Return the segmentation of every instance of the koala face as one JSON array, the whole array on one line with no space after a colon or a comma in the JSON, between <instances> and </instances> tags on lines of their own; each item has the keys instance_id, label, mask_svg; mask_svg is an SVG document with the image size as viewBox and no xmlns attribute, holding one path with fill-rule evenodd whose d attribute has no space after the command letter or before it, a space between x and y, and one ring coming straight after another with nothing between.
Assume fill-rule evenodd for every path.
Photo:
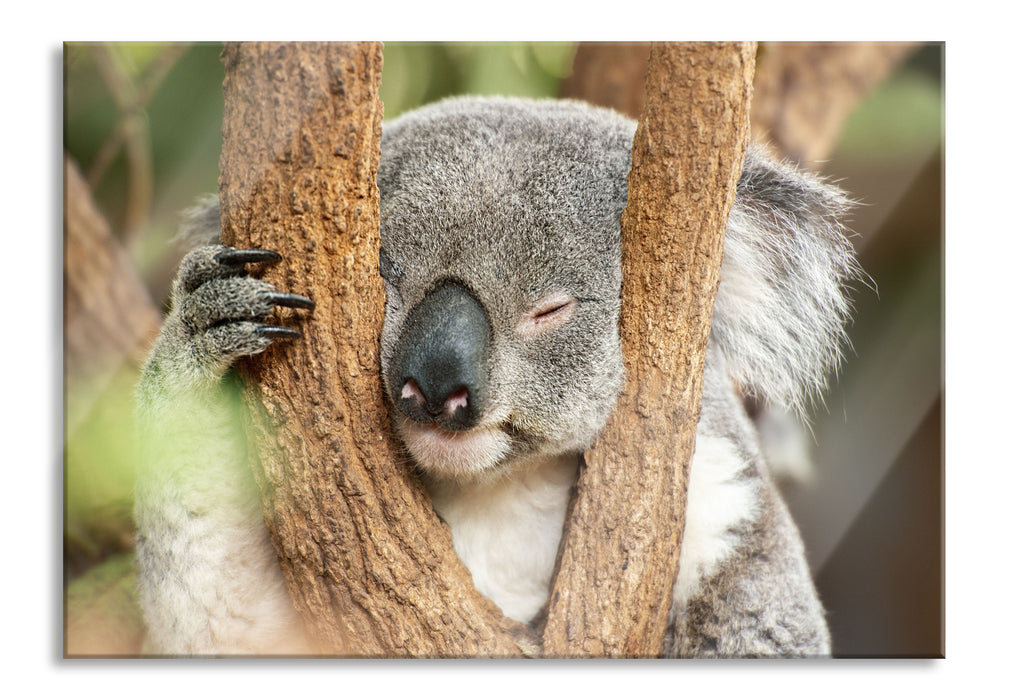
<instances>
[{"instance_id":1,"label":"koala face","mask_svg":"<svg viewBox=\"0 0 1009 700\"><path fill-rule=\"evenodd\" d=\"M617 325L620 301L620 216L624 207L634 123L615 114L576 103L473 98L447 101L413 112L385 126L378 179L381 197L381 272L388 292L381 350L383 380L404 442L417 464L429 474L459 479L499 473L527 457L585 450L605 423L621 387L623 371Z\"/></svg>"}]
</instances>

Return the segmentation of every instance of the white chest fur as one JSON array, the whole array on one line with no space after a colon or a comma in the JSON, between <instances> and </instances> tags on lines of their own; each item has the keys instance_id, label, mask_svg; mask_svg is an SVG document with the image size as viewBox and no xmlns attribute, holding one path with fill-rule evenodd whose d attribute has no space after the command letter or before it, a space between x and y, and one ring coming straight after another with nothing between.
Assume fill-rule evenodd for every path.
<instances>
[{"instance_id":1,"label":"white chest fur","mask_svg":"<svg viewBox=\"0 0 1009 700\"><path fill-rule=\"evenodd\" d=\"M441 483L428 484L436 510L452 529L454 548L471 573L477 590L495 602L509 618L529 622L547 600L562 530L570 488L577 475L577 456L573 455L527 464L510 477L487 484L462 485ZM716 572L718 567L739 544L735 529L757 516L756 483L739 478L747 463L726 439L698 434L688 493L685 529L680 558L680 572L674 590L674 615L698 589L701 579Z\"/></svg>"},{"instance_id":2,"label":"white chest fur","mask_svg":"<svg viewBox=\"0 0 1009 700\"><path fill-rule=\"evenodd\" d=\"M497 604L507 616L526 623L537 613L547 598L562 530L570 488L577 474L577 455L566 455L523 465L510 476L488 484L429 484L435 510L451 526L454 548L471 573L477 589Z\"/></svg>"},{"instance_id":3,"label":"white chest fur","mask_svg":"<svg viewBox=\"0 0 1009 700\"><path fill-rule=\"evenodd\" d=\"M698 590L703 579L716 573L721 563L730 556L740 543L739 529L757 517L759 505L757 494L759 483L756 479L741 478L748 464L729 439L709 436L698 432L688 485L684 532L680 550L679 571L673 591L673 615L685 608L688 601Z\"/></svg>"}]
</instances>

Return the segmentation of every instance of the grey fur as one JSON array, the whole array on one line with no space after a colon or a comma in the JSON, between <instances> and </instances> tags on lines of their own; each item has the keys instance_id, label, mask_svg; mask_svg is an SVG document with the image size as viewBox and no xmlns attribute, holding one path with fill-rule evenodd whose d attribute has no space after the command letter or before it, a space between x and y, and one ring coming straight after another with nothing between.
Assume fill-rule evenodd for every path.
<instances>
[{"instance_id":1,"label":"grey fur","mask_svg":"<svg viewBox=\"0 0 1009 700\"><path fill-rule=\"evenodd\" d=\"M489 392L494 409L508 415L513 454L553 454L586 449L606 421L621 387L623 370L616 322L620 303L620 215L626 203L626 181L634 123L580 103L477 100L450 100L406 115L384 129L379 176L382 245L392 266L405 272L386 283L389 296L380 352L385 371L407 313L440 281L452 278L477 291L492 317L494 341ZM514 330L523 311L544 295L563 287L579 301L577 321L532 342L517 337Z\"/></svg>"},{"instance_id":2,"label":"grey fur","mask_svg":"<svg viewBox=\"0 0 1009 700\"><path fill-rule=\"evenodd\" d=\"M698 427L698 437L731 435L734 447L744 466L738 480L754 493L759 506L755 517L737 525L738 546L713 575L705 577L684 608L673 608L666 640L665 655L675 657L764 657L825 656L830 654L830 638L823 611L811 579L800 536L775 486L758 446L758 438L733 387L724 356L717 350L708 350L705 369L704 404Z\"/></svg>"},{"instance_id":3,"label":"grey fur","mask_svg":"<svg viewBox=\"0 0 1009 700\"><path fill-rule=\"evenodd\" d=\"M820 399L830 372L838 370L846 342L844 327L851 313L845 285L865 278L855 260L843 221L853 204L840 189L768 157L758 145L749 149L728 224L722 272L723 291L716 299L710 342L726 351L730 372L738 382L759 396L800 413L814 400Z\"/></svg>"},{"instance_id":4,"label":"grey fur","mask_svg":"<svg viewBox=\"0 0 1009 700\"><path fill-rule=\"evenodd\" d=\"M143 452L135 492L137 539L138 590L147 628L147 651L153 653L191 654L305 652L297 616L285 598L285 589L259 510L258 490L247 466L246 446L238 410L238 394L221 378L238 357L262 353L273 340L259 332L272 308L272 286L243 274L243 266L221 264L214 258L228 247L218 244L200 245L183 259L172 292L172 308L144 367L138 389L138 415L143 433ZM217 210L216 199L194 218L212 229L195 231L204 241L219 236L219 224L209 214ZM247 589L254 580L255 596Z\"/></svg>"},{"instance_id":5,"label":"grey fur","mask_svg":"<svg viewBox=\"0 0 1009 700\"><path fill-rule=\"evenodd\" d=\"M399 387L389 386L389 369L410 310L447 280L468 289L486 311L492 338L487 362L486 423L507 442L493 462L442 474L436 460L413 451L440 505L449 503L447 493L487 492L501 475L518 483L533 466L585 450L605 424L622 385L623 369L617 325L620 302L620 216L624 206L635 123L612 112L574 102L467 98L450 100L412 112L384 126L380 172L382 269L388 291L381 355L386 391L395 400ZM750 149L729 220L722 275L709 342L702 409L687 525L695 552L685 559L676 585L666 653L675 656L828 655L829 636L796 530L773 485L736 388L799 409L825 388L825 375L837 368L848 309L843 285L859 275L842 221L850 203L837 188L768 159L759 149ZM267 609L297 650L297 619L281 592L251 486L237 424L230 423L219 381L235 357L261 351L271 340L255 331L270 306L270 287L213 263L220 246L204 245L185 259L175 286L172 309L142 378L139 403L152 436L186 430L158 448L142 471L137 504L141 593L154 648L165 653L251 652L261 648ZM201 552L199 522L216 519L219 501L228 527L248 529L237 569L223 575ZM719 503L719 470L725 470L742 512L721 514L727 525L719 531L691 528L690 509ZM523 331L530 308L553 292L573 297L573 316L547 332ZM207 244L218 227L214 203L190 215L187 237ZM464 520L458 501L443 507L450 524ZM244 576L250 584L230 600L221 578L233 589ZM461 555L470 534L452 526ZM703 491L704 476L711 475L717 491ZM228 627L229 616L245 621Z\"/></svg>"}]
</instances>

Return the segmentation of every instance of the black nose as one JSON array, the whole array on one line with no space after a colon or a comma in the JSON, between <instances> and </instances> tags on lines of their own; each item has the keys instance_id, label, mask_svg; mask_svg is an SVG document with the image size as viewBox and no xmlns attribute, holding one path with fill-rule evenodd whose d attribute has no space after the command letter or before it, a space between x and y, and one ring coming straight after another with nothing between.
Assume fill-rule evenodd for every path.
<instances>
[{"instance_id":1,"label":"black nose","mask_svg":"<svg viewBox=\"0 0 1009 700\"><path fill-rule=\"evenodd\" d=\"M480 418L486 382L490 340L490 326L482 305L464 286L450 282L428 294L408 315L391 364L391 388L396 406L408 417L422 423L436 423L446 430L463 430L475 426Z\"/></svg>"}]
</instances>

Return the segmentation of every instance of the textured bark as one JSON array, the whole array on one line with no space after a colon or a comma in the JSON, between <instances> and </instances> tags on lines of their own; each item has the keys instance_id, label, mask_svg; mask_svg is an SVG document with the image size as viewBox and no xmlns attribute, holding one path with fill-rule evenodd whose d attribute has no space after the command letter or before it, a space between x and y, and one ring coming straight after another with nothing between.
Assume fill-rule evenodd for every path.
<instances>
[{"instance_id":1,"label":"textured bark","mask_svg":"<svg viewBox=\"0 0 1009 700\"><path fill-rule=\"evenodd\" d=\"M752 43L702 44L654 44L649 62L644 110L635 136L628 205L622 217L624 285L621 328L628 381L606 430L586 457L570 509L543 639L545 656L656 656L661 652L678 562L688 475L700 405L703 365L713 303L719 279L725 227L747 142L755 47Z\"/></svg>"},{"instance_id":2,"label":"textured bark","mask_svg":"<svg viewBox=\"0 0 1009 700\"><path fill-rule=\"evenodd\" d=\"M830 155L847 117L869 92L919 45L914 43L772 43L762 44L759 63L754 82L755 95L751 118L753 140L768 143L778 154L808 169L818 167L820 162Z\"/></svg>"},{"instance_id":3,"label":"textured bark","mask_svg":"<svg viewBox=\"0 0 1009 700\"><path fill-rule=\"evenodd\" d=\"M644 100L645 77L651 45L647 42L633 43L590 43L580 43L576 50L571 75L563 82L561 92L564 97L576 98L601 106L609 107L635 119L639 118Z\"/></svg>"},{"instance_id":4,"label":"textured bark","mask_svg":"<svg viewBox=\"0 0 1009 700\"><path fill-rule=\"evenodd\" d=\"M244 368L254 414L252 425L266 516L294 599L324 651L365 656L508 656L530 651L524 628L508 620L474 590L468 573L451 550L450 534L433 513L423 488L394 458L403 451L393 439L379 381L377 352L383 299L377 269L378 215L375 185L381 112L376 93L380 60L378 46L242 45L226 48L225 140L221 163L222 219L228 243L277 249L287 260L265 275L284 290L311 294L318 306L304 322L282 314L305 333L302 341L276 346ZM653 56L648 90L663 97L648 104L636 141L629 207L625 217L625 304L622 322L629 386L600 445L589 454L572 506L545 631L544 650L550 656L655 656L661 651L682 527L683 490L699 408L701 373L726 219L742 163L753 62L753 45L658 45Z\"/></svg>"},{"instance_id":5,"label":"textured bark","mask_svg":"<svg viewBox=\"0 0 1009 700\"><path fill-rule=\"evenodd\" d=\"M421 484L396 457L404 449L394 439L380 384L378 353L384 294L378 271L379 230L377 172L382 114L378 93L382 57L378 43L354 44L239 44L226 47L224 138L220 184L225 242L240 247L261 247L279 251L286 259L263 275L283 290L310 295L318 306L303 322L283 311L281 320L302 330L302 340L276 345L243 367L253 415L250 421L264 510L293 599L323 652L360 656L512 656L522 654L523 626L506 618L473 588L471 577L453 551L449 529L439 521Z\"/></svg>"}]
</instances>

